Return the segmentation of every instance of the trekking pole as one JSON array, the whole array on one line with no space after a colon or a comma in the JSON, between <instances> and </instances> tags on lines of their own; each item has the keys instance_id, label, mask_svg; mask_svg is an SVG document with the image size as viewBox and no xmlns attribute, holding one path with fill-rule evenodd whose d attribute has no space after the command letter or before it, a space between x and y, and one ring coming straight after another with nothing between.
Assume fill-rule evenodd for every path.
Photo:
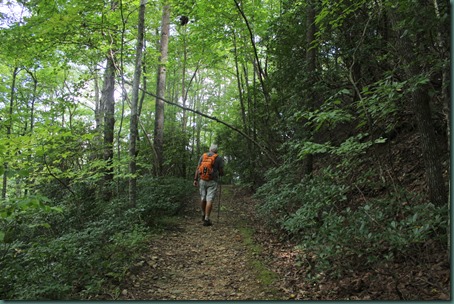
<instances>
[{"instance_id":1,"label":"trekking pole","mask_svg":"<svg viewBox=\"0 0 454 304\"><path fill-rule=\"evenodd\" d=\"M217 219L219 223L220 210L221 200L221 194L222 190L221 185L221 178L219 175L219 196L218 211Z\"/></svg>"}]
</instances>

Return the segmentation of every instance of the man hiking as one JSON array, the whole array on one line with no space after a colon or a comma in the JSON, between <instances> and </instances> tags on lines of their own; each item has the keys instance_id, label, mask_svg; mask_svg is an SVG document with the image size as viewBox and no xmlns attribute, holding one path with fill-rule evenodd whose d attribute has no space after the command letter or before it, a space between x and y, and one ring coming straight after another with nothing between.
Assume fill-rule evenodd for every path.
<instances>
[{"instance_id":1,"label":"man hiking","mask_svg":"<svg viewBox=\"0 0 454 304\"><path fill-rule=\"evenodd\" d=\"M203 216L202 218L204 226L211 226L210 216L217 189L219 175L220 176L224 175L223 169L224 165L223 158L217 155L218 148L216 144L212 144L210 148L209 152L205 153L200 157L194 177L194 185L195 187L199 186L199 190L201 198L201 207Z\"/></svg>"}]
</instances>

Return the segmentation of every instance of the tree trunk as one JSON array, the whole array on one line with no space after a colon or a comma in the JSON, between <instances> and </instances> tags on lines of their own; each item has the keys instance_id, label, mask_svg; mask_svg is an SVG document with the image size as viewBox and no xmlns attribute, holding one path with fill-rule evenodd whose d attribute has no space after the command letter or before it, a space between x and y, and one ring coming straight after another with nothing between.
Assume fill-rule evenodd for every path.
<instances>
[{"instance_id":1,"label":"tree trunk","mask_svg":"<svg viewBox=\"0 0 454 304\"><path fill-rule=\"evenodd\" d=\"M16 87L16 82L17 76L19 72L20 71L18 67L13 68L12 81L10 95L10 99L9 112L8 123L7 121L6 126L7 138L9 139L11 135L13 123L13 110L15 97ZM2 199L6 199L7 188L7 184L8 178L7 174L8 168L8 163L4 162L3 166L4 166L3 180L2 195Z\"/></svg>"},{"instance_id":2,"label":"tree trunk","mask_svg":"<svg viewBox=\"0 0 454 304\"><path fill-rule=\"evenodd\" d=\"M443 175L441 160L441 151L436 140L430 105L429 85L425 84L414 84L416 87L411 95L411 104L415 117L420 137L421 149L430 201L439 206L448 203L448 194ZM423 39L427 39L427 36L422 36L426 33L419 27L412 29L417 33L413 36L407 35L402 35L401 29L396 32L396 45L400 55L406 65L405 71L409 80L417 76L426 74L430 67L427 67L425 62L419 62L414 56L417 54L426 54L426 43ZM395 25L399 22L399 17L391 13ZM423 9L426 5L420 2L419 9Z\"/></svg>"},{"instance_id":3,"label":"tree trunk","mask_svg":"<svg viewBox=\"0 0 454 304\"><path fill-rule=\"evenodd\" d=\"M103 116L102 111L103 107L101 103L100 92L99 87L98 76L95 68L95 72L93 72L94 78L94 88L95 92L94 96L95 106L94 112L95 120L95 130L99 132L101 129L102 122L101 121Z\"/></svg>"},{"instance_id":4,"label":"tree trunk","mask_svg":"<svg viewBox=\"0 0 454 304\"><path fill-rule=\"evenodd\" d=\"M267 76L261 65L261 63L258 56L258 51L256 45L254 36L249 22L240 4L237 0L234 0L236 6L238 11L242 17L247 27L249 34L250 41L253 48L253 53L256 66L257 70L257 74L261 85L264 97L267 104L270 104L271 100L271 98L267 88L266 82L264 78Z\"/></svg>"},{"instance_id":5,"label":"tree trunk","mask_svg":"<svg viewBox=\"0 0 454 304\"><path fill-rule=\"evenodd\" d=\"M448 200L446 188L442 173L443 172L440 160L440 151L435 140L435 134L433 124L431 117L430 102L430 97L428 91L428 87L425 85L416 89L412 96L412 104L420 135L420 139L422 152L422 158L424 163L429 192L429 198L431 202L439 206L448 203Z\"/></svg>"},{"instance_id":6,"label":"tree trunk","mask_svg":"<svg viewBox=\"0 0 454 304\"><path fill-rule=\"evenodd\" d=\"M129 201L130 207L134 207L136 204L137 192L136 165L136 146L138 131L138 114L139 92L139 87L141 79L142 63L144 32L144 19L147 0L141 0L140 3L137 40L136 53L135 67L132 90L131 108L130 127L129 158L130 156L129 168L129 172L131 176L129 180Z\"/></svg>"},{"instance_id":7,"label":"tree trunk","mask_svg":"<svg viewBox=\"0 0 454 304\"><path fill-rule=\"evenodd\" d=\"M114 115L115 109L115 101L114 97L115 85L115 67L113 51L111 51L107 58L106 71L105 69L103 88L101 94L101 104L104 108L103 113L104 111L104 154L103 158L106 162L107 167L106 169L105 182L109 183L113 178L113 167L112 169L113 151L114 131L115 119ZM110 197L110 193L105 193L107 201Z\"/></svg>"},{"instance_id":8,"label":"tree trunk","mask_svg":"<svg viewBox=\"0 0 454 304\"><path fill-rule=\"evenodd\" d=\"M308 81L310 94L309 105L309 112L313 110L316 104L315 100L316 98L316 93L312 89L312 85L316 68L316 48L312 46L315 39L316 28L315 25L315 11L314 4L310 1L308 1L307 5L307 18L306 22L307 26L306 41L307 52L306 50L307 73L309 78ZM306 177L311 175L313 171L313 154L307 154L303 162L303 173ZM308 130L309 136L313 137L312 130Z\"/></svg>"},{"instance_id":9,"label":"tree trunk","mask_svg":"<svg viewBox=\"0 0 454 304\"><path fill-rule=\"evenodd\" d=\"M29 134L33 134L34 130L35 120L35 104L37 97L38 80L36 76L31 71L27 70L27 72L31 77L33 81L33 90L32 97L30 101L30 121ZM24 196L26 196L29 194L30 186L33 185L35 179L33 177L32 179L28 179L26 183L28 185L27 186L24 191ZM27 157L31 163L33 161L31 156ZM24 134L25 132L26 134L27 130L25 127Z\"/></svg>"},{"instance_id":10,"label":"tree trunk","mask_svg":"<svg viewBox=\"0 0 454 304\"><path fill-rule=\"evenodd\" d=\"M163 154L164 136L164 101L158 97L164 98L166 81L166 65L168 53L168 48L170 17L170 6L164 4L162 16L161 32L160 51L160 60L158 69L157 90L157 94L155 112L154 146L156 151L155 175L160 177L163 173L163 168L164 158Z\"/></svg>"},{"instance_id":11,"label":"tree trunk","mask_svg":"<svg viewBox=\"0 0 454 304\"><path fill-rule=\"evenodd\" d=\"M181 141L182 147L181 145L182 150L181 165L182 172L181 174L183 178L186 178L187 171L187 167L186 165L187 161L186 156L186 143L187 145L186 136L187 114L185 109L183 108L182 127L182 136ZM184 108L186 107L187 96L186 87L186 80L185 82L186 74L187 53L186 28L184 25L183 44L184 42L183 49L183 56L182 79L182 86L181 90L182 102Z\"/></svg>"}]
</instances>

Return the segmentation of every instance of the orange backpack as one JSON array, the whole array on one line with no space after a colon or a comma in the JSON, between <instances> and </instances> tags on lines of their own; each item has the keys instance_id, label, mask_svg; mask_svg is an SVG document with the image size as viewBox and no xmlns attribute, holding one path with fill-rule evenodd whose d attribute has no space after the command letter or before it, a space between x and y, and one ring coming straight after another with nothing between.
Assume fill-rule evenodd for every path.
<instances>
[{"instance_id":1,"label":"orange backpack","mask_svg":"<svg viewBox=\"0 0 454 304\"><path fill-rule=\"evenodd\" d=\"M210 156L209 155L208 153L204 153L200 164L198 169L200 178L207 181L212 179L212 175L213 173L215 160L218 155L219 154L214 154Z\"/></svg>"}]
</instances>

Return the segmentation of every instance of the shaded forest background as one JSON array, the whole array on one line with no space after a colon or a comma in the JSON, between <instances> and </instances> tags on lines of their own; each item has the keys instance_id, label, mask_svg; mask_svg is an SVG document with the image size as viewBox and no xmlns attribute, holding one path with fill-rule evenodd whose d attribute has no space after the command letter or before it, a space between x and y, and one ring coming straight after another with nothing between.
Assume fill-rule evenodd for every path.
<instances>
[{"instance_id":1,"label":"shaded forest background","mask_svg":"<svg viewBox=\"0 0 454 304\"><path fill-rule=\"evenodd\" d=\"M399 261L449 268L450 106L450 2L436 0L378 1L320 0L145 1L20 0L1 2L0 29L0 150L2 185L0 215L0 297L4 299L83 299L122 279L128 264L140 251L150 232L164 226L168 217L178 214L194 193L191 183L197 159L215 141L226 161L226 175L222 182L236 184L253 191L260 202L256 214L271 232L283 239L290 239L313 258L304 259L313 270L307 279L316 281L321 275L339 279L351 270L374 269Z\"/></svg>"}]
</instances>

